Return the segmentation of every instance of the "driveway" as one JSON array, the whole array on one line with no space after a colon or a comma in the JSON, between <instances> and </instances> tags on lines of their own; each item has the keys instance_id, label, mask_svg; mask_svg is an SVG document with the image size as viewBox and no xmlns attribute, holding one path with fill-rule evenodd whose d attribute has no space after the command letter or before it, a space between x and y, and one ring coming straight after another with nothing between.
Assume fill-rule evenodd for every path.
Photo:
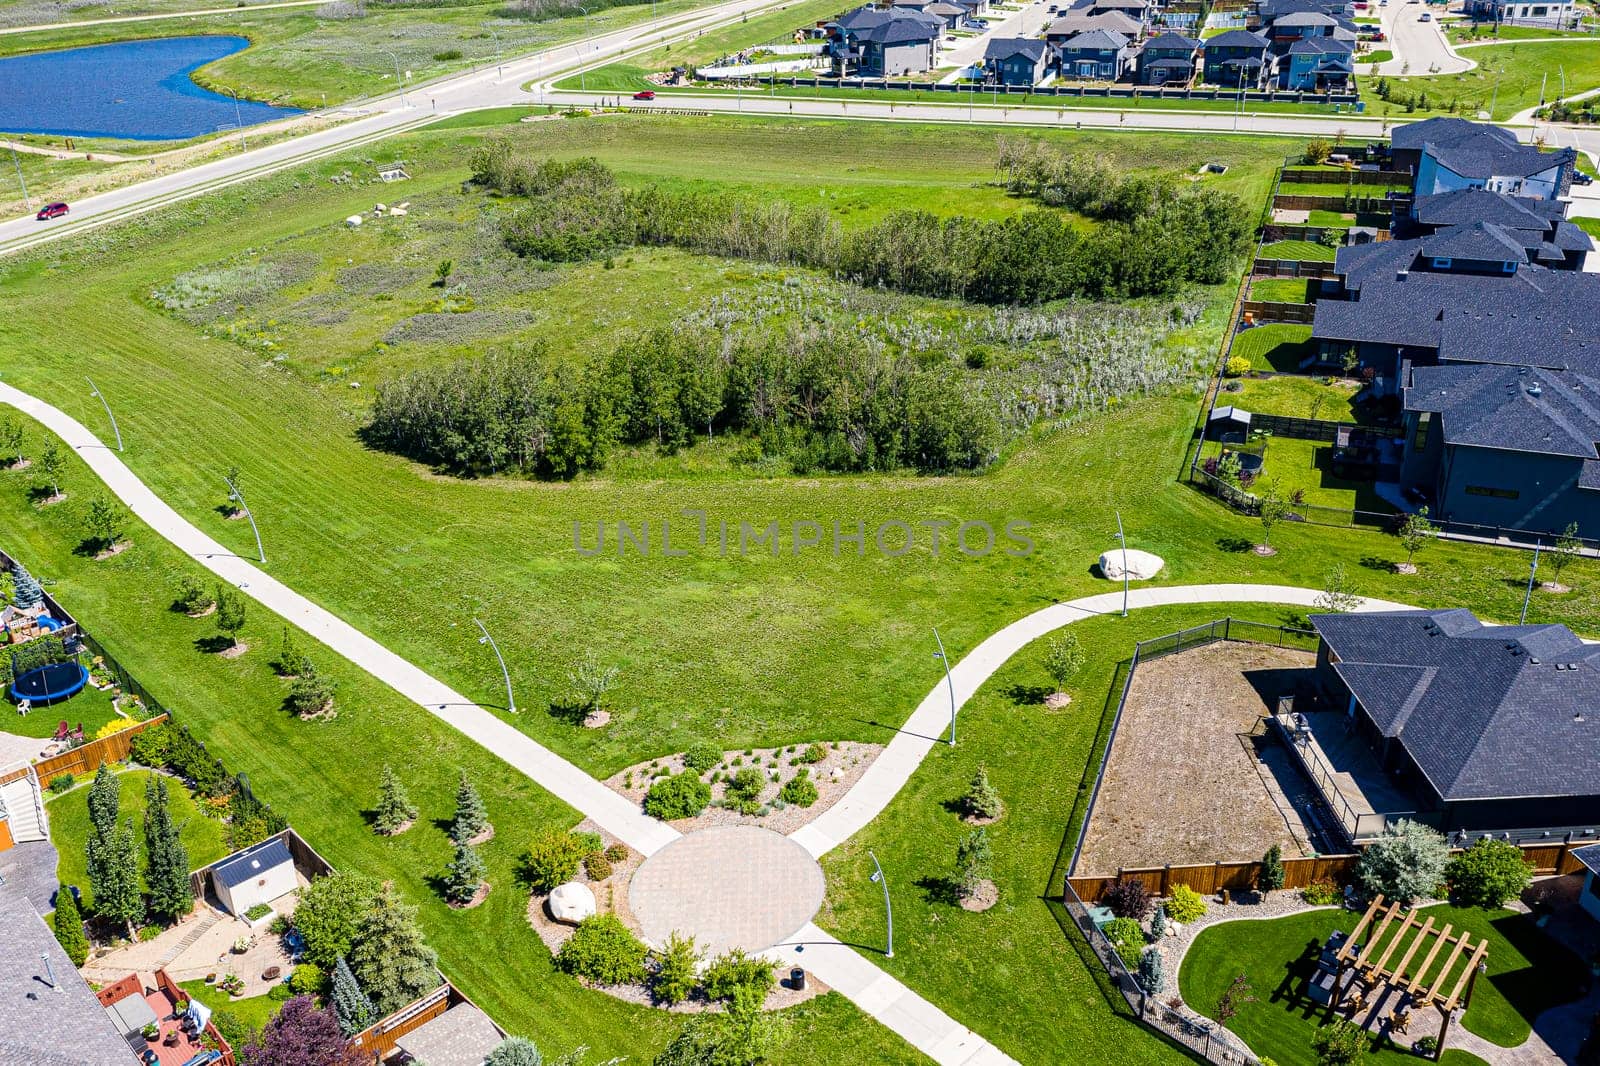
<instances>
[{"instance_id":1,"label":"driveway","mask_svg":"<svg viewBox=\"0 0 1600 1066\"><path fill-rule=\"evenodd\" d=\"M1035 37L1041 34L1046 24L1054 17L1048 14L1048 3L1036 2L1029 5L1020 12L1003 13L991 12L981 16L988 19L991 27L989 31L972 38L957 38L961 42L954 48L942 53L939 58L941 66L955 65L959 68L981 62L988 42L993 39L1013 37Z\"/></svg>"},{"instance_id":2,"label":"driveway","mask_svg":"<svg viewBox=\"0 0 1600 1066\"><path fill-rule=\"evenodd\" d=\"M1388 7L1379 9L1381 22L1394 58L1375 67L1375 74L1389 76L1461 73L1473 69L1476 63L1457 54L1445 37L1436 13L1432 11L1429 22L1420 22L1420 16L1432 10L1423 3L1391 0Z\"/></svg>"}]
</instances>

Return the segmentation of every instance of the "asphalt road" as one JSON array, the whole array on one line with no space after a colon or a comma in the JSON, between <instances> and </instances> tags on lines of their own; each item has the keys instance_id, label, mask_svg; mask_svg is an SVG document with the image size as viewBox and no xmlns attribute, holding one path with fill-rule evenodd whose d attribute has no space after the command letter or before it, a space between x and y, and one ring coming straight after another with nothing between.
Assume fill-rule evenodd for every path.
<instances>
[{"instance_id":1,"label":"asphalt road","mask_svg":"<svg viewBox=\"0 0 1600 1066\"><path fill-rule=\"evenodd\" d=\"M1445 37L1435 10L1428 5L1414 0L1389 0L1389 6L1379 9L1381 23L1389 38L1388 45L1395 59L1377 66L1375 73L1388 76L1462 73L1476 66L1474 61L1460 56L1452 49ZM1431 12L1429 22L1419 21L1423 12Z\"/></svg>"}]
</instances>

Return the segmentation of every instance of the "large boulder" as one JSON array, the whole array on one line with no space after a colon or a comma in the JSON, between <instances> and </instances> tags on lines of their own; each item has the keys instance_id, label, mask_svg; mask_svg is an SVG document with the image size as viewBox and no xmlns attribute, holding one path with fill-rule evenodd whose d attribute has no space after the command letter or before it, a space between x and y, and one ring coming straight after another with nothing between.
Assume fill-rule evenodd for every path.
<instances>
[{"instance_id":1,"label":"large boulder","mask_svg":"<svg viewBox=\"0 0 1600 1066\"><path fill-rule=\"evenodd\" d=\"M1164 566L1164 560L1154 554L1135 549L1118 548L1104 553L1099 557L1098 566L1102 577L1111 580L1148 580L1154 578Z\"/></svg>"},{"instance_id":2,"label":"large boulder","mask_svg":"<svg viewBox=\"0 0 1600 1066\"><path fill-rule=\"evenodd\" d=\"M596 914L596 902L592 890L586 885L576 882L568 882L559 886L551 892L547 900L547 908L552 919L567 924L575 925Z\"/></svg>"}]
</instances>

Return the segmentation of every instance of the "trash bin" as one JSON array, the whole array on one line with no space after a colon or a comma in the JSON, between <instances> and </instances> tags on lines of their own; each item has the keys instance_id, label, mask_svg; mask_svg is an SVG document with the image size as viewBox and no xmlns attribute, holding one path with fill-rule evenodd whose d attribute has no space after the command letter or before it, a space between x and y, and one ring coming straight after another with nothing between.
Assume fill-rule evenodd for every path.
<instances>
[{"instance_id":1,"label":"trash bin","mask_svg":"<svg viewBox=\"0 0 1600 1066\"><path fill-rule=\"evenodd\" d=\"M804 991L806 983L806 973L804 969L800 967L793 967L790 973L790 985L793 990L798 991Z\"/></svg>"}]
</instances>

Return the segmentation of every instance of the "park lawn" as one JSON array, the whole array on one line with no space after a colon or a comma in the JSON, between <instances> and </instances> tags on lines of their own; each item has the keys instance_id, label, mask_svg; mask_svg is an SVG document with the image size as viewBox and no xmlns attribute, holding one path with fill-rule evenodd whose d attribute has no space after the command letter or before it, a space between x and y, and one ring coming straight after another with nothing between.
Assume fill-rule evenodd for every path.
<instances>
[{"instance_id":1,"label":"park lawn","mask_svg":"<svg viewBox=\"0 0 1600 1066\"><path fill-rule=\"evenodd\" d=\"M1240 390L1225 389L1222 395L1228 402L1253 412L1294 417L1349 422L1360 421L1360 414L1352 403L1359 386L1338 382L1325 385L1320 378L1296 374L1281 374L1268 378L1247 378L1239 381Z\"/></svg>"},{"instance_id":2,"label":"park lawn","mask_svg":"<svg viewBox=\"0 0 1600 1066\"><path fill-rule=\"evenodd\" d=\"M1054 687L1043 668L1049 640L1035 641L997 671L960 710L955 749L937 744L883 814L861 833L823 859L830 887L822 925L843 940L866 948L877 963L1025 1064L1095 1062L1180 1063L1187 1059L1132 1020L1109 1011L1104 972L1089 954L1079 952L1070 921L1060 910L1061 882L1075 837L1074 808L1093 782L1102 743L1102 719L1114 713L1122 675L1117 670L1136 642L1228 616L1280 625L1284 607L1220 603L1136 612L1127 620L1110 615L1070 626L1091 656L1069 687L1073 702L1058 712L1045 709L1041 700ZM1006 806L1003 818L988 826L1000 899L993 910L969 914L950 898L955 848L970 830L952 809L981 765ZM884 914L880 888L868 880L873 869L869 849L881 863L894 901L895 958L883 958Z\"/></svg>"},{"instance_id":3,"label":"park lawn","mask_svg":"<svg viewBox=\"0 0 1600 1066\"><path fill-rule=\"evenodd\" d=\"M571 86L561 83L561 87L578 88L580 84L597 91L660 88L646 80L646 74L666 72L677 65L692 69L757 45L779 42L790 43L796 29L807 29L842 12L838 0L803 0L773 11L711 30L686 41L660 43L654 47L631 53L624 62L604 66L570 78Z\"/></svg>"},{"instance_id":4,"label":"park lawn","mask_svg":"<svg viewBox=\"0 0 1600 1066\"><path fill-rule=\"evenodd\" d=\"M1533 26L1518 26L1506 24L1480 24L1467 21L1445 22L1445 31L1450 40L1455 44L1480 42L1535 40L1554 38L1586 38L1593 39L1593 35L1580 31L1556 30Z\"/></svg>"},{"instance_id":5,"label":"park lawn","mask_svg":"<svg viewBox=\"0 0 1600 1066\"><path fill-rule=\"evenodd\" d=\"M0 704L0 731L22 736L44 739L54 736L60 722L65 721L72 727L82 726L85 737L92 739L97 731L108 722L121 717L113 707L110 693L87 684L80 692L67 700L46 706L34 707L28 716L17 715L14 710L15 704L8 700ZM1 646L0 654L6 654Z\"/></svg>"},{"instance_id":6,"label":"park lawn","mask_svg":"<svg viewBox=\"0 0 1600 1066\"><path fill-rule=\"evenodd\" d=\"M1428 109L1419 106L1415 117L1426 117L1425 112L1448 110L1453 104L1463 116L1490 110L1497 121L1539 104L1542 84L1549 99L1600 87L1600 48L1592 38L1556 41L1511 43L1474 48L1464 53L1478 64L1475 69L1458 74L1387 78L1393 92L1428 96ZM1377 98L1374 79L1368 78L1361 82L1361 93L1370 113L1388 115L1404 113L1403 106ZM1565 71L1565 90L1556 74Z\"/></svg>"},{"instance_id":7,"label":"park lawn","mask_svg":"<svg viewBox=\"0 0 1600 1066\"><path fill-rule=\"evenodd\" d=\"M60 795L46 794L46 812L49 819L51 837L59 856L57 877L61 884L78 886L87 905L94 899L87 876L85 848L91 831L87 803L90 777L84 777L77 788ZM167 776L170 813L188 853L190 869L198 869L226 856L230 851L225 841L225 827L219 818L204 811L180 780ZM119 793L119 822L133 818L136 843L143 863L144 841L145 785L154 772L137 770L118 773Z\"/></svg>"},{"instance_id":8,"label":"park lawn","mask_svg":"<svg viewBox=\"0 0 1600 1066\"><path fill-rule=\"evenodd\" d=\"M1244 1004L1229 1025L1257 1054L1269 1056L1284 1066L1310 1066L1310 1037L1325 1017L1324 1010L1304 996L1304 984L1314 968L1313 952L1335 928L1351 931L1359 917L1355 912L1334 909L1312 911L1274 920L1230 922L1203 930L1186 954L1180 975L1180 988L1187 1004L1213 1017L1218 999L1237 974L1246 973L1258 1001ZM1567 1002L1577 994L1582 976L1580 960L1548 938L1524 914L1442 905L1427 908L1436 921L1490 940L1487 980L1479 979L1462 1023L1471 1031L1500 1046L1511 1047L1524 1041L1538 1012ZM1411 1057L1392 1047L1376 1047L1372 1062L1397 1064Z\"/></svg>"},{"instance_id":9,"label":"park lawn","mask_svg":"<svg viewBox=\"0 0 1600 1066\"><path fill-rule=\"evenodd\" d=\"M277 1014L281 1004L265 995L237 998L233 997L202 980L194 980L180 983L179 987L193 1000L203 1004L214 1012L225 1011L231 1014L249 1029L258 1031Z\"/></svg>"},{"instance_id":10,"label":"park lawn","mask_svg":"<svg viewBox=\"0 0 1600 1066\"><path fill-rule=\"evenodd\" d=\"M1229 352L1230 358L1242 356L1250 361L1252 369L1285 373L1297 372L1304 357L1312 352L1310 326L1290 323L1267 323L1238 331ZM1304 280L1295 283L1305 286Z\"/></svg>"},{"instance_id":11,"label":"park lawn","mask_svg":"<svg viewBox=\"0 0 1600 1066\"><path fill-rule=\"evenodd\" d=\"M1265 259L1294 260L1313 262L1334 263L1337 249L1318 242L1302 240L1283 240L1264 244L1260 248L1259 257Z\"/></svg>"},{"instance_id":12,"label":"park lawn","mask_svg":"<svg viewBox=\"0 0 1600 1066\"><path fill-rule=\"evenodd\" d=\"M1304 304L1310 302L1310 280L1295 278L1253 278L1250 283L1249 300L1256 301Z\"/></svg>"}]
</instances>

